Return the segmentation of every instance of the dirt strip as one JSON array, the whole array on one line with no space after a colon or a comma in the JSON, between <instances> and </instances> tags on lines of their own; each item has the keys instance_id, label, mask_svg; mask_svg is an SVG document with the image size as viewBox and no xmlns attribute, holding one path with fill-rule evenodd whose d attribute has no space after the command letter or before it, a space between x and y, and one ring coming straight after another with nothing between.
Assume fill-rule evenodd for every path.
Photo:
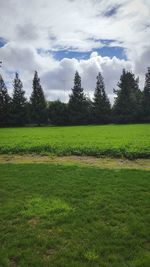
<instances>
[{"instance_id":1,"label":"dirt strip","mask_svg":"<svg viewBox=\"0 0 150 267\"><path fill-rule=\"evenodd\" d=\"M24 163L57 163L69 165L73 164L77 164L87 166L94 166L102 168L117 169L122 169L120 168L127 169L139 169L150 170L150 159L143 159L129 160L125 159L105 158L99 158L88 156L64 156L58 157L54 156L44 156L35 154L15 155L6 155L2 154L4 155L0 155L0 163L4 164L7 163L17 163L15 164Z\"/></svg>"}]
</instances>

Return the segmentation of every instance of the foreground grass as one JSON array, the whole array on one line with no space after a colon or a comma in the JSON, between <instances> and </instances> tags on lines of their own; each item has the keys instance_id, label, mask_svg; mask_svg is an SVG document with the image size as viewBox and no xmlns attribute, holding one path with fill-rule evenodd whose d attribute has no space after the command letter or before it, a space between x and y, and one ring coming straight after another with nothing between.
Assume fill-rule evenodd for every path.
<instances>
[{"instance_id":1,"label":"foreground grass","mask_svg":"<svg viewBox=\"0 0 150 267\"><path fill-rule=\"evenodd\" d=\"M76 155L105 156L117 157L136 158L150 158L150 124L140 125L116 125L94 126L59 127L30 128L18 128L0 129L0 153L42 153L44 154L49 153L57 155Z\"/></svg>"},{"instance_id":2,"label":"foreground grass","mask_svg":"<svg viewBox=\"0 0 150 267\"><path fill-rule=\"evenodd\" d=\"M150 171L122 170L105 170L91 167L67 166L55 164L0 164L0 170L1 176L0 181L1 195L1 255L0 266L4 267L11 266L28 267L26 266L47 267L92 267L148 267L150 259L149 248L149 203Z\"/></svg>"}]
</instances>

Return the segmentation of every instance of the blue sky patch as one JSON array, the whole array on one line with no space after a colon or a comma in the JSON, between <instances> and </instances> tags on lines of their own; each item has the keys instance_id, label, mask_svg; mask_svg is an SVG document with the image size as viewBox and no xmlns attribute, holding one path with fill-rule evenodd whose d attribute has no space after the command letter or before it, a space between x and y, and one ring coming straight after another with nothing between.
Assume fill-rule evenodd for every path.
<instances>
[{"instance_id":1,"label":"blue sky patch","mask_svg":"<svg viewBox=\"0 0 150 267\"><path fill-rule=\"evenodd\" d=\"M92 50L92 51L84 52L75 51L65 50L53 51L52 53L55 59L58 60L62 60L63 58L67 58L86 59L84 60L89 59L90 56L93 51L104 57L107 56L111 58L115 56L120 59L127 59L124 50L124 48L120 47L112 47L104 46L104 47L97 49Z\"/></svg>"},{"instance_id":2,"label":"blue sky patch","mask_svg":"<svg viewBox=\"0 0 150 267\"><path fill-rule=\"evenodd\" d=\"M104 16L109 17L116 15L120 6L116 6L112 8L105 12Z\"/></svg>"},{"instance_id":3,"label":"blue sky patch","mask_svg":"<svg viewBox=\"0 0 150 267\"><path fill-rule=\"evenodd\" d=\"M105 56L107 56L111 58L115 56L116 57L120 59L122 59L126 60L127 58L123 47L120 47L116 46L112 47L104 46L105 47L96 50L100 55L104 57Z\"/></svg>"},{"instance_id":4,"label":"blue sky patch","mask_svg":"<svg viewBox=\"0 0 150 267\"><path fill-rule=\"evenodd\" d=\"M116 41L112 39L100 39L100 42L105 45L110 45L112 43Z\"/></svg>"},{"instance_id":5,"label":"blue sky patch","mask_svg":"<svg viewBox=\"0 0 150 267\"><path fill-rule=\"evenodd\" d=\"M1 37L0 38L0 49L2 47L7 43L5 39Z\"/></svg>"}]
</instances>

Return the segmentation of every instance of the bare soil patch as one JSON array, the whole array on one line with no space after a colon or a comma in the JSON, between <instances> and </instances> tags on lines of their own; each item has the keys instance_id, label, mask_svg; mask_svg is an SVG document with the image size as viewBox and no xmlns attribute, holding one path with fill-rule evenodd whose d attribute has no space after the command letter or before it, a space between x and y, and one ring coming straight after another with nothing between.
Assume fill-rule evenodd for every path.
<instances>
[{"instance_id":1,"label":"bare soil patch","mask_svg":"<svg viewBox=\"0 0 150 267\"><path fill-rule=\"evenodd\" d=\"M113 158L106 157L98 158L90 156L60 156L62 157L54 156L44 156L35 154L15 155L16 154L8 155L1 154L3 155L0 155L0 163L29 163L55 163L60 164L58 163L69 164L77 164L85 166L94 166L102 168L117 169L122 169L120 168L127 169L139 169L150 170L150 159L137 159L133 160Z\"/></svg>"}]
</instances>

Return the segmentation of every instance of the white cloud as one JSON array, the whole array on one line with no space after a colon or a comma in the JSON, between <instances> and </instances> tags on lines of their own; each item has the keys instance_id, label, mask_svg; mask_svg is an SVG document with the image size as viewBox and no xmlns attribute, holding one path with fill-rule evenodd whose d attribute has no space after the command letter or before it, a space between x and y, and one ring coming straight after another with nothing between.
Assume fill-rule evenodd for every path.
<instances>
[{"instance_id":1,"label":"white cloud","mask_svg":"<svg viewBox=\"0 0 150 267\"><path fill-rule=\"evenodd\" d=\"M0 17L1 17L0 32L3 37L7 39L7 40L33 44L35 48L55 49L55 47L72 47L72 48L84 51L98 46L97 42L91 39L112 39L120 41L126 47L133 47L136 43L136 47L140 48L142 40L141 37L144 36L144 42L149 42L150 33L144 33L145 27L149 22L150 10L150 2L141 0L106 0L77 0L73 1L65 0L55 0L55 4L53 0L31 0L30 2L25 0L1 0ZM105 13L112 8L119 6L118 12L113 16L106 17Z\"/></svg>"},{"instance_id":2,"label":"white cloud","mask_svg":"<svg viewBox=\"0 0 150 267\"><path fill-rule=\"evenodd\" d=\"M5 63L7 67L3 69L5 78L10 81L9 82L8 86L12 92L12 80L13 76L12 74L16 69L20 71L21 78L24 84L24 88L25 88L29 97L32 87L32 80L35 69L39 71L41 82L45 91L47 98L51 100L60 99L64 101L68 101L68 96L73 85L73 82L75 71L78 70L82 78L82 85L88 95L92 96L95 88L96 81L96 77L99 71L101 71L104 77L106 85L106 90L110 97L113 93L113 88L115 87L120 75L123 68L131 69L132 65L130 61L121 60L114 57L111 59L108 57L104 57L100 56L97 52L92 52L89 59L83 59L79 60L74 58L72 59L65 58L59 61L55 60L48 54L38 54L36 50L32 46L20 47L18 50L18 46L13 43L9 43L0 49L0 56ZM8 75L7 70L8 68L11 72L11 75Z\"/></svg>"},{"instance_id":3,"label":"white cloud","mask_svg":"<svg viewBox=\"0 0 150 267\"><path fill-rule=\"evenodd\" d=\"M47 95L52 99L57 98L66 99L67 92L71 88L75 70L78 69L82 77L83 85L90 94L95 87L95 79L98 71L101 71L104 76L108 93L112 98L112 90L118 80L123 67L131 68L135 71L136 75L140 75L141 80L143 81L143 76L150 61L150 48L149 44L150 36L150 25L149 21L150 13L150 0L60 0L32 0L28 1L24 0L0 0L0 16L1 20L0 27L0 36L7 40L7 44L0 49L0 57L3 61L3 76L9 80L12 79L12 72L20 71L27 93L30 95L34 70L38 70ZM90 58L85 60L69 59L65 58L59 61L53 58L52 54L46 51L55 51L61 49L70 49L84 52L93 50L103 46L102 39L116 40L111 45L121 45L125 50L127 56L127 60L121 60L116 58L102 57L96 52L92 53ZM112 16L105 15L114 8L116 8L116 13ZM38 53L39 49L44 52Z\"/></svg>"}]
</instances>

